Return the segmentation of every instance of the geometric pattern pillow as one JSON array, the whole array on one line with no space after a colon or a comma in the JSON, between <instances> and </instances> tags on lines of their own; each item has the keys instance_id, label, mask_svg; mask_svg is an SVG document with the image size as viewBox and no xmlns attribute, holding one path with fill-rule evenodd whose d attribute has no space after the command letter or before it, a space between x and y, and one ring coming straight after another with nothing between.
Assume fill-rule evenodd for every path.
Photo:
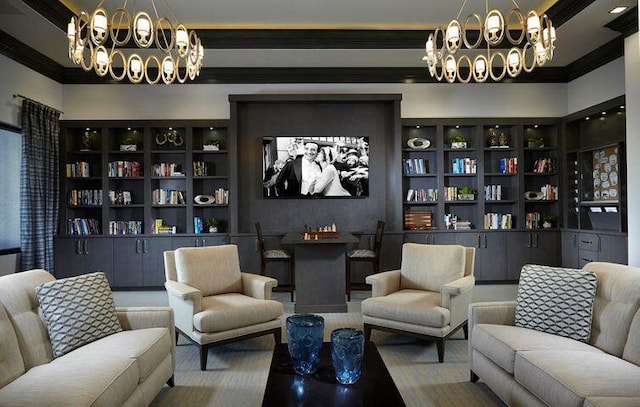
<instances>
[{"instance_id":1,"label":"geometric pattern pillow","mask_svg":"<svg viewBox=\"0 0 640 407\"><path fill-rule=\"evenodd\" d=\"M36 288L36 294L48 331L52 346L54 357L58 357L86 344L123 330L117 316L109 284L104 273L97 272L75 277L52 281L41 285Z\"/></svg>"},{"instance_id":2,"label":"geometric pattern pillow","mask_svg":"<svg viewBox=\"0 0 640 407\"><path fill-rule=\"evenodd\" d=\"M584 342L588 342L590 337L594 301L597 284L597 275L592 271L535 265L524 265L520 277L516 303L515 325L578 340Z\"/></svg>"}]
</instances>

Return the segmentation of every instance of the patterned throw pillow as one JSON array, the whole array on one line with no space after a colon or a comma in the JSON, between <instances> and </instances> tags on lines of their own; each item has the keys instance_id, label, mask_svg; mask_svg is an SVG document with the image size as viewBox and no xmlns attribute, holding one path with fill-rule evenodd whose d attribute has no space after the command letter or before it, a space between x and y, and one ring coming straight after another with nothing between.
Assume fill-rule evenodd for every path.
<instances>
[{"instance_id":1,"label":"patterned throw pillow","mask_svg":"<svg viewBox=\"0 0 640 407\"><path fill-rule=\"evenodd\" d=\"M594 271L551 267L535 265L525 265L522 269L519 284L516 306L515 325L574 339L585 342L590 338L594 300L597 284L597 277Z\"/></svg>"},{"instance_id":2,"label":"patterned throw pillow","mask_svg":"<svg viewBox=\"0 0 640 407\"><path fill-rule=\"evenodd\" d=\"M52 281L41 285L36 288L36 293L52 344L54 357L58 357L86 344L122 330L115 308L111 291L105 273L97 272L76 277Z\"/></svg>"}]
</instances>

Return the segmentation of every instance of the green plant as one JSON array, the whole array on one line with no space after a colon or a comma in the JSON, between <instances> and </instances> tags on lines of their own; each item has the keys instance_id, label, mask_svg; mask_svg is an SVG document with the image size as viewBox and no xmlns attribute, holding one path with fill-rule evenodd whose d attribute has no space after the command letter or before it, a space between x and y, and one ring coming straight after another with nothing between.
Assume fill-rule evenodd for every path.
<instances>
[{"instance_id":1,"label":"green plant","mask_svg":"<svg viewBox=\"0 0 640 407\"><path fill-rule=\"evenodd\" d=\"M450 143L465 142L466 142L466 138L464 136L460 135L456 135L451 137L450 136L449 141Z\"/></svg>"},{"instance_id":2,"label":"green plant","mask_svg":"<svg viewBox=\"0 0 640 407\"><path fill-rule=\"evenodd\" d=\"M458 194L476 194L476 190L465 186L466 187L459 188L458 190Z\"/></svg>"},{"instance_id":3,"label":"green plant","mask_svg":"<svg viewBox=\"0 0 640 407\"><path fill-rule=\"evenodd\" d=\"M216 218L206 218L203 223L204 223L204 226L208 228L211 227L216 227L220 226L221 222L221 220Z\"/></svg>"},{"instance_id":4,"label":"green plant","mask_svg":"<svg viewBox=\"0 0 640 407\"><path fill-rule=\"evenodd\" d=\"M552 223L558 220L558 216L554 214L544 214L542 215L542 219L544 222L548 222Z\"/></svg>"},{"instance_id":5,"label":"green plant","mask_svg":"<svg viewBox=\"0 0 640 407\"><path fill-rule=\"evenodd\" d=\"M134 137L129 135L125 136L124 135L121 139L121 144L124 145L136 145L137 143Z\"/></svg>"},{"instance_id":6,"label":"green plant","mask_svg":"<svg viewBox=\"0 0 640 407\"><path fill-rule=\"evenodd\" d=\"M544 142L544 140L542 136L538 134L531 134L527 136L526 140L529 142L533 143L537 143L539 144Z\"/></svg>"}]
</instances>

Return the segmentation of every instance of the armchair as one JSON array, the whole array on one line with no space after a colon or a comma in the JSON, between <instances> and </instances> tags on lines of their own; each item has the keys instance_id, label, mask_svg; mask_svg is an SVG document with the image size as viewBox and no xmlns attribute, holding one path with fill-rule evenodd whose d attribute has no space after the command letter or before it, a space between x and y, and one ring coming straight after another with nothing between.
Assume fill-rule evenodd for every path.
<instances>
[{"instance_id":1,"label":"armchair","mask_svg":"<svg viewBox=\"0 0 640 407\"><path fill-rule=\"evenodd\" d=\"M235 244L209 247L181 248L174 251L164 251L164 259L166 280L165 284L170 304L175 314L176 337L181 334L200 348L200 370L206 370L207 358L209 347L273 333L276 343L281 343L281 316L283 312L282 304L271 299L272 289L278 284L275 279L254 274L240 272L238 250Z\"/></svg>"},{"instance_id":2,"label":"armchair","mask_svg":"<svg viewBox=\"0 0 640 407\"><path fill-rule=\"evenodd\" d=\"M444 361L444 341L462 327L467 338L467 313L475 282L473 274L475 259L475 248L467 248L457 245L432 245L405 243L402 252L401 269L375 274L367 277L366 282L372 285L372 297L363 301L361 305L366 341L370 339L372 329L394 332L429 340L435 340L437 344L439 363Z\"/></svg>"}]
</instances>

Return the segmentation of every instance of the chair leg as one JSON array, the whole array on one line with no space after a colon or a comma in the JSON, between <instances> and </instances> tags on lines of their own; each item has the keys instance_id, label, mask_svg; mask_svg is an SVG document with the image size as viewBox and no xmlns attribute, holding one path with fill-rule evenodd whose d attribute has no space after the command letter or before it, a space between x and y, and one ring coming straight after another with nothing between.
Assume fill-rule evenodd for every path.
<instances>
[{"instance_id":1,"label":"chair leg","mask_svg":"<svg viewBox=\"0 0 640 407\"><path fill-rule=\"evenodd\" d=\"M470 382L474 383L478 381L479 380L479 376L477 375L472 371L470 371Z\"/></svg>"},{"instance_id":2,"label":"chair leg","mask_svg":"<svg viewBox=\"0 0 640 407\"><path fill-rule=\"evenodd\" d=\"M172 375L168 380L167 382L166 382L169 387L174 387L175 385L174 379L174 375Z\"/></svg>"},{"instance_id":3,"label":"chair leg","mask_svg":"<svg viewBox=\"0 0 640 407\"><path fill-rule=\"evenodd\" d=\"M282 343L282 337L281 330L278 330L274 332L274 334L275 344L277 345Z\"/></svg>"},{"instance_id":4,"label":"chair leg","mask_svg":"<svg viewBox=\"0 0 640 407\"><path fill-rule=\"evenodd\" d=\"M364 324L365 342L369 342L371 338L371 333L372 329L370 325L368 324Z\"/></svg>"},{"instance_id":5,"label":"chair leg","mask_svg":"<svg viewBox=\"0 0 640 407\"><path fill-rule=\"evenodd\" d=\"M463 326L464 337L467 341L469 339L468 330L468 322L469 321L465 322Z\"/></svg>"},{"instance_id":6,"label":"chair leg","mask_svg":"<svg viewBox=\"0 0 640 407\"><path fill-rule=\"evenodd\" d=\"M443 363L444 359L445 345L445 340L444 338L441 338L437 339L437 345L438 357L439 363Z\"/></svg>"},{"instance_id":7,"label":"chair leg","mask_svg":"<svg viewBox=\"0 0 640 407\"><path fill-rule=\"evenodd\" d=\"M351 299L351 263L347 257L345 266L346 272L346 290L347 300L350 301Z\"/></svg>"},{"instance_id":8,"label":"chair leg","mask_svg":"<svg viewBox=\"0 0 640 407\"><path fill-rule=\"evenodd\" d=\"M291 302L294 302L295 281L295 263L293 257L291 257L291 260L289 265L290 275L290 290Z\"/></svg>"},{"instance_id":9,"label":"chair leg","mask_svg":"<svg viewBox=\"0 0 640 407\"><path fill-rule=\"evenodd\" d=\"M206 371L207 362L208 354L208 347L205 345L201 345L199 346L200 350L200 365L201 371Z\"/></svg>"},{"instance_id":10,"label":"chair leg","mask_svg":"<svg viewBox=\"0 0 640 407\"><path fill-rule=\"evenodd\" d=\"M175 333L175 338L176 344L177 344L179 337L179 332L176 328Z\"/></svg>"}]
</instances>

